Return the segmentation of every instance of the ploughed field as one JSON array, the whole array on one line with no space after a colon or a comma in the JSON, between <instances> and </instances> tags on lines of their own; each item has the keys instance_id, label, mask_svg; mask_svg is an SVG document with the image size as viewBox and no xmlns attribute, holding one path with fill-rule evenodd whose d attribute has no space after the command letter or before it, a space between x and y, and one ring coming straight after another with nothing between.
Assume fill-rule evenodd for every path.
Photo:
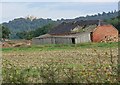
<instances>
[{"instance_id":1,"label":"ploughed field","mask_svg":"<svg viewBox=\"0 0 120 85\"><path fill-rule=\"evenodd\" d=\"M83 43L85 44L69 45L42 45L25 47L7 48L3 48L2 52L3 74L3 82L14 83L116 83L117 81L117 72L118 48L118 43Z\"/></svg>"}]
</instances>

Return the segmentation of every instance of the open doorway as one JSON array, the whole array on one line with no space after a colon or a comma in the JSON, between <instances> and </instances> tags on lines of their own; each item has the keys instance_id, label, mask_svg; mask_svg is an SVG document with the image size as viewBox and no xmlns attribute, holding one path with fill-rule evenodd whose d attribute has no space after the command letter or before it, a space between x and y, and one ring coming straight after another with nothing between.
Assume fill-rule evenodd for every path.
<instances>
[{"instance_id":1,"label":"open doorway","mask_svg":"<svg viewBox=\"0 0 120 85\"><path fill-rule=\"evenodd\" d=\"M75 38L72 38L72 44L75 44Z\"/></svg>"},{"instance_id":2,"label":"open doorway","mask_svg":"<svg viewBox=\"0 0 120 85\"><path fill-rule=\"evenodd\" d=\"M93 41L93 32L90 32L90 37L92 43Z\"/></svg>"}]
</instances>

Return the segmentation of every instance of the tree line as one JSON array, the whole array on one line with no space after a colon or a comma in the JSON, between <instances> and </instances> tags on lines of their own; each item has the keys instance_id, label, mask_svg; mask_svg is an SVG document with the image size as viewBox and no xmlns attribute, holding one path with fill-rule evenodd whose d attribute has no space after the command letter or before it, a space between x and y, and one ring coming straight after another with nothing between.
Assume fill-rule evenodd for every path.
<instances>
[{"instance_id":1,"label":"tree line","mask_svg":"<svg viewBox=\"0 0 120 85\"><path fill-rule=\"evenodd\" d=\"M26 32L27 31L22 32L18 32L16 35L21 39L27 39L28 40L34 38L32 37L37 37L44 34L48 33L50 30L56 26L57 25L53 23L49 23L49 24L42 27L40 27L37 29L33 31L30 31Z\"/></svg>"}]
</instances>

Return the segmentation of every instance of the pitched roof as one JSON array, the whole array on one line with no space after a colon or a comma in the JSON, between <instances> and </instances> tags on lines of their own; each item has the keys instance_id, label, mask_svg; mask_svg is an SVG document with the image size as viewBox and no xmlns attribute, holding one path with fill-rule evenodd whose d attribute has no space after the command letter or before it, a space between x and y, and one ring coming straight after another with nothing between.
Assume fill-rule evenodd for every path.
<instances>
[{"instance_id":1,"label":"pitched roof","mask_svg":"<svg viewBox=\"0 0 120 85\"><path fill-rule=\"evenodd\" d=\"M45 35L41 35L35 38L44 38L51 37L51 35L49 34L43 34Z\"/></svg>"},{"instance_id":2,"label":"pitched roof","mask_svg":"<svg viewBox=\"0 0 120 85\"><path fill-rule=\"evenodd\" d=\"M53 35L47 34L41 35L38 37L35 38L37 39L48 38L55 37L53 38L59 37L60 38L64 37L65 39L65 37L70 38L74 38L80 36L80 34L85 34L83 33L72 33L74 34L62 35L57 36L59 35ZM87 33L87 32L86 31L86 33Z\"/></svg>"},{"instance_id":3,"label":"pitched roof","mask_svg":"<svg viewBox=\"0 0 120 85\"><path fill-rule=\"evenodd\" d=\"M50 34L60 34L71 33L71 29L72 31L75 27L80 26L81 26L81 29L87 28L88 26L93 25L97 26L99 24L99 20L86 20L88 21L84 21L70 22L66 23L68 22L64 22L57 26L49 32L47 33ZM92 29L95 27L91 27L93 28L90 28L87 30L86 31L90 30L88 31L92 31L90 29L94 30ZM103 25L107 23L101 22L100 24Z\"/></svg>"}]
</instances>

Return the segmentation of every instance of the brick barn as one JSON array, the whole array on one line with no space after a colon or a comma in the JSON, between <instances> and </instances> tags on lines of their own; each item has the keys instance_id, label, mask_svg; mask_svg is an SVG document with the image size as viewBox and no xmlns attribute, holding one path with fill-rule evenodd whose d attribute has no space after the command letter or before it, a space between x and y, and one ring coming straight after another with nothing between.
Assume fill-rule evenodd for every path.
<instances>
[{"instance_id":1,"label":"brick barn","mask_svg":"<svg viewBox=\"0 0 120 85\"><path fill-rule=\"evenodd\" d=\"M97 26L96 28L92 33L92 40L93 42L97 42L106 41L104 40L109 41L113 41L114 42L115 41L116 42L118 38L118 30L114 27L111 25L105 25L101 26Z\"/></svg>"},{"instance_id":2,"label":"brick barn","mask_svg":"<svg viewBox=\"0 0 120 85\"><path fill-rule=\"evenodd\" d=\"M68 22L64 22L52 29L51 31L44 35L42 35L38 37L32 39L32 43L35 44L74 44L88 42L98 42L113 41L117 41L118 37L118 30L114 27L111 25L101 21L97 20L86 20L88 21L84 21Z\"/></svg>"}]
</instances>

